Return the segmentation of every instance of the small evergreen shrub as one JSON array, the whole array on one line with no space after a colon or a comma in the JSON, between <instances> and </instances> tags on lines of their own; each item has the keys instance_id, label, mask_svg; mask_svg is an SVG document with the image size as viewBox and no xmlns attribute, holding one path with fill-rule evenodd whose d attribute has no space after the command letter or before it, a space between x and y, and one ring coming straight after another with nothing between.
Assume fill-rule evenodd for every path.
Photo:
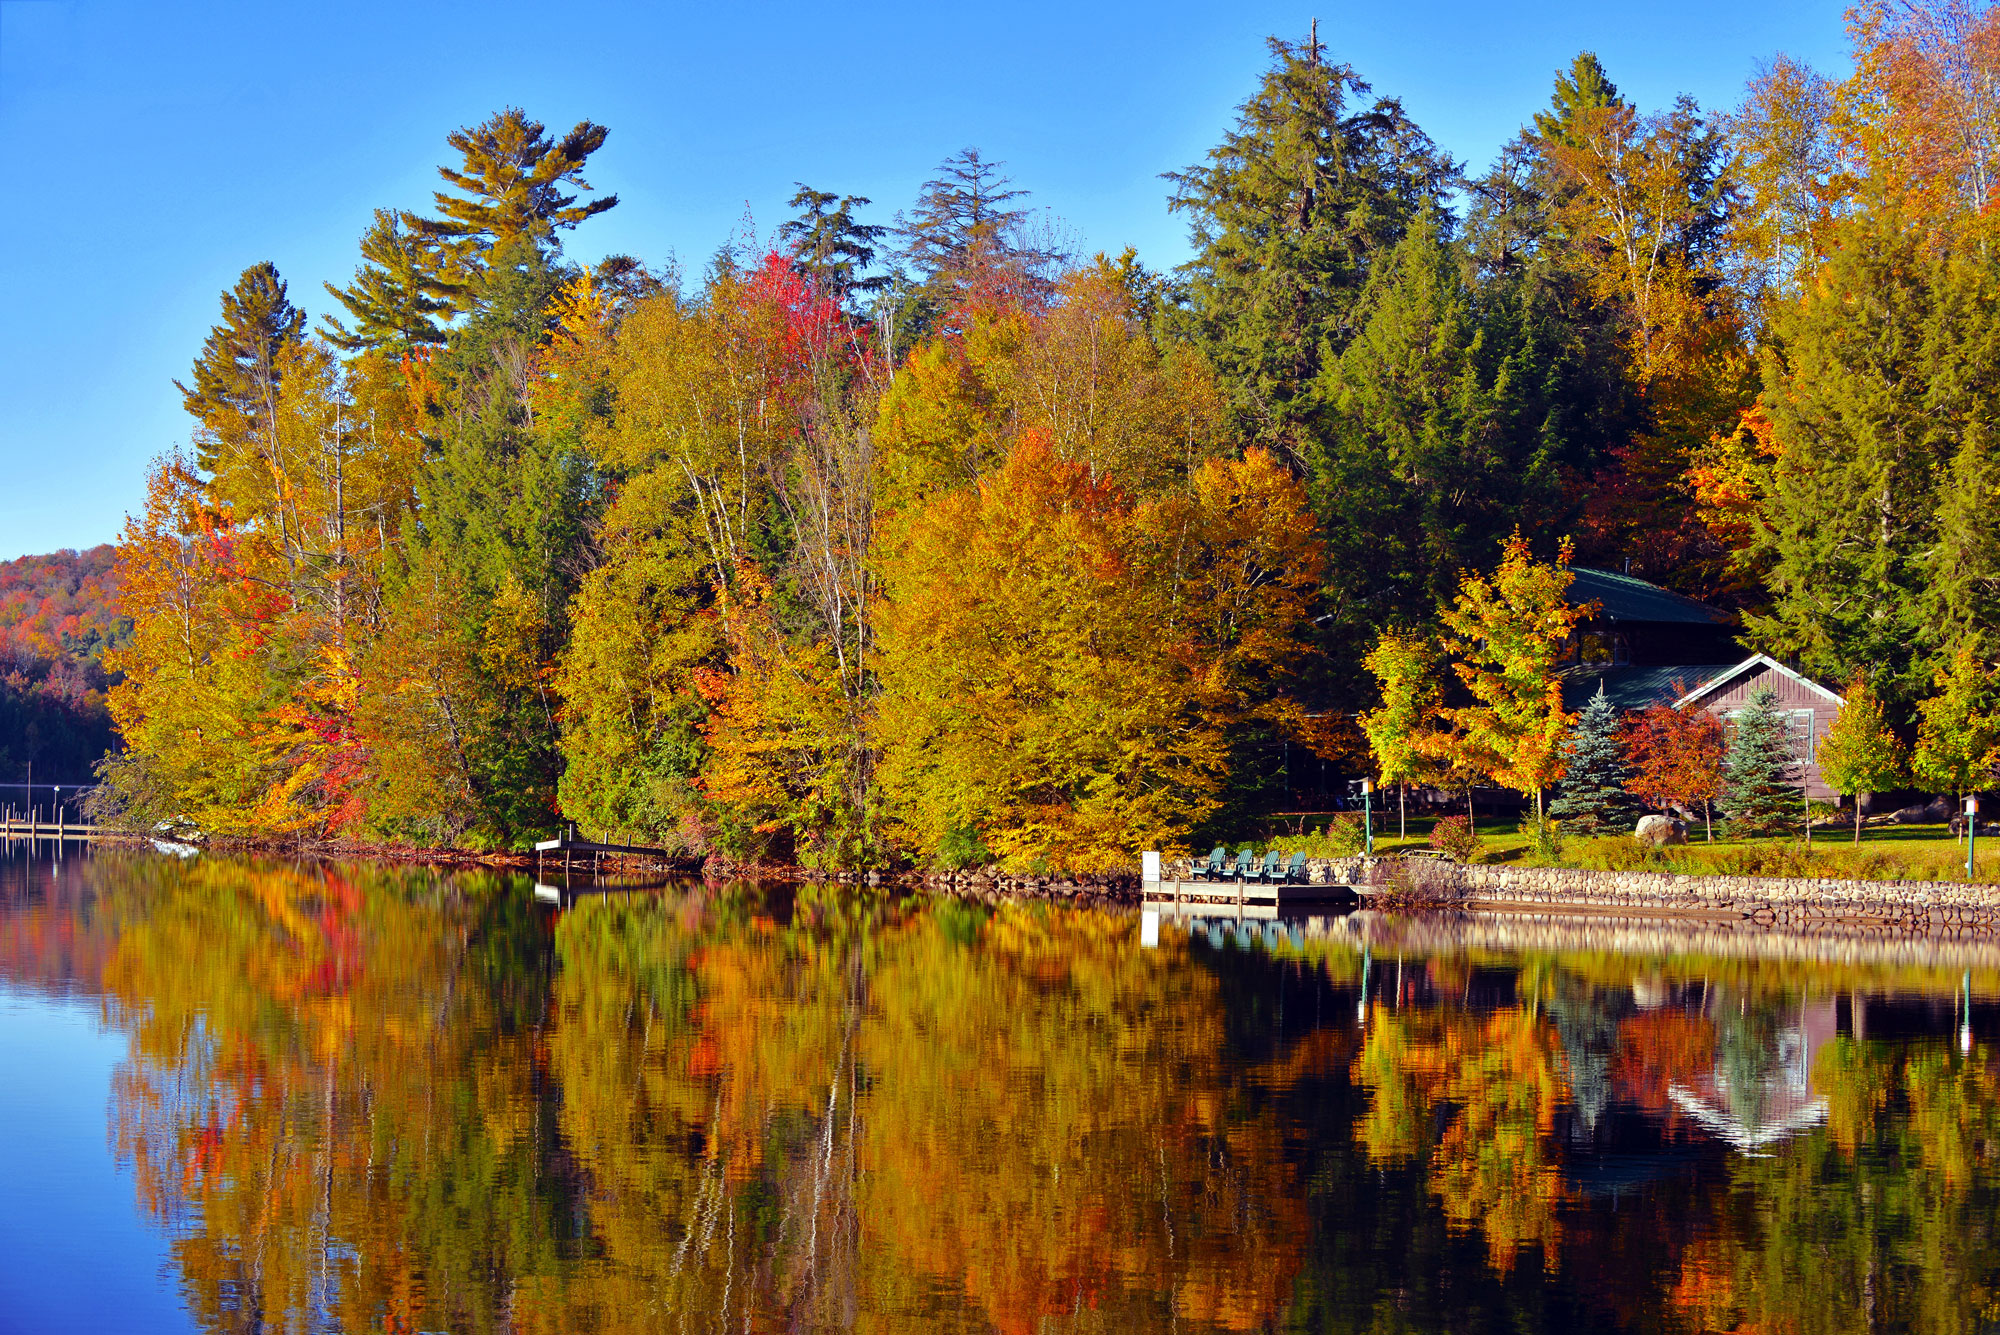
<instances>
[{"instance_id":1,"label":"small evergreen shrub","mask_svg":"<svg viewBox=\"0 0 2000 1335\"><path fill-rule=\"evenodd\" d=\"M976 827L964 826L949 829L939 842L935 860L945 870L959 870L991 864L995 859Z\"/></svg>"}]
</instances>

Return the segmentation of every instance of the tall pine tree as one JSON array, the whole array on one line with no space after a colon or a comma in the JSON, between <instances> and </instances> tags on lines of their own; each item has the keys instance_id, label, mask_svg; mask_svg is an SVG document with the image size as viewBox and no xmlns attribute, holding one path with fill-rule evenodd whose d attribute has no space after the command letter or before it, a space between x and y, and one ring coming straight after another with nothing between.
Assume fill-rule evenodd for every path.
<instances>
[{"instance_id":1,"label":"tall pine tree","mask_svg":"<svg viewBox=\"0 0 2000 1335\"><path fill-rule=\"evenodd\" d=\"M436 241L410 228L401 214L379 208L361 243L362 264L348 287L323 286L347 311L350 323L322 315L327 341L349 353L382 349L401 356L446 341L439 317L449 319L456 300L464 295L462 284L452 282L443 272L444 258Z\"/></svg>"},{"instance_id":2,"label":"tall pine tree","mask_svg":"<svg viewBox=\"0 0 2000 1335\"><path fill-rule=\"evenodd\" d=\"M544 251L559 250L558 234L616 206L616 194L585 200L577 193L592 189L582 174L588 158L601 147L609 133L605 127L582 120L558 141L519 108L505 108L477 126L462 128L447 136L447 142L460 156L460 164L439 166L439 176L458 193L434 192L439 217L428 218L406 215L405 224L438 245L450 263L444 268L461 303L477 297L476 275L498 255L517 257L524 246Z\"/></svg>"},{"instance_id":3,"label":"tall pine tree","mask_svg":"<svg viewBox=\"0 0 2000 1335\"><path fill-rule=\"evenodd\" d=\"M196 438L197 460L204 471L215 472L224 452L240 449L274 428L283 376L283 352L303 339L307 316L289 301L287 285L271 262L265 260L245 269L233 287L221 295L221 322L212 328L192 369L192 386L176 379L186 410L201 423Z\"/></svg>"}]
</instances>

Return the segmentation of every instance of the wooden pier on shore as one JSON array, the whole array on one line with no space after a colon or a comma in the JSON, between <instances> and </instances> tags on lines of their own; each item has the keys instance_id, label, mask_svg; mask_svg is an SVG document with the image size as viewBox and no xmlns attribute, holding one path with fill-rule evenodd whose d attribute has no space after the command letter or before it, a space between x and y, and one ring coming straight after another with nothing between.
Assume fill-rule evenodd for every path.
<instances>
[{"instance_id":1,"label":"wooden pier on shore","mask_svg":"<svg viewBox=\"0 0 2000 1335\"><path fill-rule=\"evenodd\" d=\"M68 843L93 841L110 833L91 823L69 819L59 806L52 812L44 812L40 807L31 807L24 812L6 806L0 809L0 844L16 841Z\"/></svg>"},{"instance_id":2,"label":"wooden pier on shore","mask_svg":"<svg viewBox=\"0 0 2000 1335\"><path fill-rule=\"evenodd\" d=\"M1297 906L1356 905L1375 893L1374 889L1341 883L1318 883L1262 880L1227 876L1196 879L1164 879L1158 853L1142 853L1142 907L1181 916L1210 916L1223 915L1254 918L1275 918L1281 911Z\"/></svg>"},{"instance_id":3,"label":"wooden pier on shore","mask_svg":"<svg viewBox=\"0 0 2000 1335\"><path fill-rule=\"evenodd\" d=\"M597 874L604 857L631 857L672 864L685 861L671 851L663 848L586 840L566 836L551 840L540 841L534 844L538 882L547 866L552 864L566 873L578 869L580 864L586 865L593 876Z\"/></svg>"}]
</instances>

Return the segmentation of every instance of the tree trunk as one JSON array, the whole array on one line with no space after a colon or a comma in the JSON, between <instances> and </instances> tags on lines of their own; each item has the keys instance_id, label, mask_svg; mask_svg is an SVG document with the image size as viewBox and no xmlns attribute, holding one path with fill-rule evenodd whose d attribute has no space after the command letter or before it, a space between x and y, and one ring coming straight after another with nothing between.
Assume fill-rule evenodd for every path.
<instances>
[{"instance_id":1,"label":"tree trunk","mask_svg":"<svg viewBox=\"0 0 2000 1335\"><path fill-rule=\"evenodd\" d=\"M1854 842L1858 847L1861 837L1862 818L1861 801L1861 795L1857 793L1854 797L1855 807L1855 821Z\"/></svg>"},{"instance_id":2,"label":"tree trunk","mask_svg":"<svg viewBox=\"0 0 2000 1335\"><path fill-rule=\"evenodd\" d=\"M1407 782L1399 783L1399 840L1407 839Z\"/></svg>"},{"instance_id":3,"label":"tree trunk","mask_svg":"<svg viewBox=\"0 0 2000 1335\"><path fill-rule=\"evenodd\" d=\"M1706 841L1712 845L1714 841L1713 836L1712 809L1712 799L1704 799L1704 806Z\"/></svg>"}]
</instances>

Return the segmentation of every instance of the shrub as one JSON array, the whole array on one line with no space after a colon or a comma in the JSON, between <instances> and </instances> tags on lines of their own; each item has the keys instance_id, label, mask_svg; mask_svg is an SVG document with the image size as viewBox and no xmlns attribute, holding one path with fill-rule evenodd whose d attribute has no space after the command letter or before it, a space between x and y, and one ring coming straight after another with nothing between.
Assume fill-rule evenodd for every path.
<instances>
[{"instance_id":1,"label":"shrub","mask_svg":"<svg viewBox=\"0 0 2000 1335\"><path fill-rule=\"evenodd\" d=\"M1481 840L1466 817L1448 816L1436 820L1430 835L1430 846L1441 851L1456 862L1471 863L1481 846Z\"/></svg>"},{"instance_id":2,"label":"shrub","mask_svg":"<svg viewBox=\"0 0 2000 1335\"><path fill-rule=\"evenodd\" d=\"M1366 845L1365 830L1360 816L1354 813L1343 813L1333 817L1324 829L1297 834L1275 836L1270 845L1289 854L1303 852L1313 858L1346 858L1361 855Z\"/></svg>"},{"instance_id":3,"label":"shrub","mask_svg":"<svg viewBox=\"0 0 2000 1335\"><path fill-rule=\"evenodd\" d=\"M1559 822L1545 816L1538 818L1531 814L1520 824L1520 831L1526 839L1529 855L1546 863L1553 863L1562 856L1565 841L1562 836Z\"/></svg>"},{"instance_id":4,"label":"shrub","mask_svg":"<svg viewBox=\"0 0 2000 1335\"><path fill-rule=\"evenodd\" d=\"M946 870L959 870L991 864L996 858L985 844L979 830L968 825L950 828L940 840L936 853L936 862Z\"/></svg>"},{"instance_id":5,"label":"shrub","mask_svg":"<svg viewBox=\"0 0 2000 1335\"><path fill-rule=\"evenodd\" d=\"M1562 862L1566 865L1588 870L1623 871L1654 869L1666 860L1658 850L1650 849L1629 835L1614 835L1569 842Z\"/></svg>"}]
</instances>

